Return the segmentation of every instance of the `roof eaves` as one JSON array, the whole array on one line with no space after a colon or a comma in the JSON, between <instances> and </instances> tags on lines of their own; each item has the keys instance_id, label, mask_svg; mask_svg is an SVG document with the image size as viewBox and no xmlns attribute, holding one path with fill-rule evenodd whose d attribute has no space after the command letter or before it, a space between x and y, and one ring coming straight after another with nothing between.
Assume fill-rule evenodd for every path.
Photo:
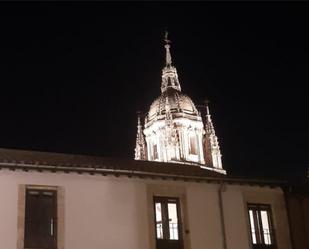
<instances>
[{"instance_id":1,"label":"roof eaves","mask_svg":"<svg viewBox=\"0 0 309 249\"><path fill-rule=\"evenodd\" d=\"M62 172L66 173L75 172L81 174L86 173L93 175L93 174L108 175L113 175L118 176L122 175L130 177L134 176L142 178L161 179L166 179L188 181L203 182L214 183L218 183L241 184L248 185L271 186L271 187L284 185L286 183L282 181L266 180L249 179L239 178L219 177L207 176L199 176L170 173L164 173L147 171L124 169L108 167L91 167L73 166L69 166L41 164L14 163L6 162L0 162L0 169L18 170L29 171L36 171L40 172L44 171L57 172Z\"/></svg>"}]
</instances>

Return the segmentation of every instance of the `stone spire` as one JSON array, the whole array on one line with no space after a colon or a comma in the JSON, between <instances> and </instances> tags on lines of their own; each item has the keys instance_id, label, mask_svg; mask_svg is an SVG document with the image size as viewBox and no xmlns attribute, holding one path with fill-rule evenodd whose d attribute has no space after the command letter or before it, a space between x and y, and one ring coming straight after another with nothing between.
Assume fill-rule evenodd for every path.
<instances>
[{"instance_id":1,"label":"stone spire","mask_svg":"<svg viewBox=\"0 0 309 249\"><path fill-rule=\"evenodd\" d=\"M215 168L222 169L222 164L220 148L217 136L216 137L214 126L211 117L209 109L209 102L205 100L206 113L205 126L204 145L204 154L206 166L214 167Z\"/></svg>"},{"instance_id":2,"label":"stone spire","mask_svg":"<svg viewBox=\"0 0 309 249\"><path fill-rule=\"evenodd\" d=\"M211 117L209 109L209 102L207 101L205 101L206 107L206 121L205 126L206 134L211 134L215 135L215 132Z\"/></svg>"},{"instance_id":3,"label":"stone spire","mask_svg":"<svg viewBox=\"0 0 309 249\"><path fill-rule=\"evenodd\" d=\"M162 93L166 91L169 88L173 88L179 91L181 91L181 88L179 83L177 71L175 67L173 66L172 65L172 60L170 50L170 45L171 41L168 38L168 33L166 30L165 35L165 39L164 37L165 44L164 46L166 50L166 57L165 66L162 71L162 78L161 91Z\"/></svg>"},{"instance_id":4,"label":"stone spire","mask_svg":"<svg viewBox=\"0 0 309 249\"><path fill-rule=\"evenodd\" d=\"M146 145L143 133L143 128L141 123L140 112L137 113L138 117L137 134L136 139L135 156L135 160L146 160L147 158Z\"/></svg>"}]
</instances>

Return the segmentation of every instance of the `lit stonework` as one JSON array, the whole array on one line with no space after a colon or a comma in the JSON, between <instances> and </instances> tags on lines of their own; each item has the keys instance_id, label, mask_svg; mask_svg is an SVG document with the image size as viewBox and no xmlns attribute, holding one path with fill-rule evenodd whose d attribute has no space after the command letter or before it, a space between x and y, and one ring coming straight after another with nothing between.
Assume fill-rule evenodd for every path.
<instances>
[{"instance_id":1,"label":"lit stonework","mask_svg":"<svg viewBox=\"0 0 309 249\"><path fill-rule=\"evenodd\" d=\"M165 39L166 59L166 64L162 71L161 95L151 104L149 111L145 118L144 128L142 133L142 126L139 117L138 121L136 146L135 151L135 160L142 160L196 164L203 167L225 173L222 167L221 156L219 145L211 119L208 106L205 122L204 124L200 113L195 106L192 100L186 95L182 93L176 68L172 64L172 60L170 50L170 42L166 35Z\"/></svg>"},{"instance_id":2,"label":"lit stonework","mask_svg":"<svg viewBox=\"0 0 309 249\"><path fill-rule=\"evenodd\" d=\"M213 124L212 122L208 104L206 104L206 114L205 129L204 144L204 149L205 161L206 165L211 165L215 168L222 169L222 162L221 158L222 156L221 154L217 136L216 136Z\"/></svg>"},{"instance_id":3,"label":"lit stonework","mask_svg":"<svg viewBox=\"0 0 309 249\"><path fill-rule=\"evenodd\" d=\"M138 114L138 119L137 134L136 139L135 156L135 160L146 160L147 158L146 146L144 137L143 132L143 126L142 128L139 112Z\"/></svg>"}]
</instances>

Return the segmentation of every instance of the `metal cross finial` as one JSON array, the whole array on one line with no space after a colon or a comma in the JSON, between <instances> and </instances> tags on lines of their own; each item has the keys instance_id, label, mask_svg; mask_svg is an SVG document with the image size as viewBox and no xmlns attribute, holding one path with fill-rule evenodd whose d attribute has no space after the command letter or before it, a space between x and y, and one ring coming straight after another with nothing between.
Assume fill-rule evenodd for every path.
<instances>
[{"instance_id":1,"label":"metal cross finial","mask_svg":"<svg viewBox=\"0 0 309 249\"><path fill-rule=\"evenodd\" d=\"M141 124L141 115L142 115L141 111L138 111L136 112L138 121L138 126L142 125Z\"/></svg>"},{"instance_id":2,"label":"metal cross finial","mask_svg":"<svg viewBox=\"0 0 309 249\"><path fill-rule=\"evenodd\" d=\"M164 42L165 40L165 46L164 46L166 50L166 66L171 66L172 62L170 51L170 45L171 41L168 38L168 33L169 32L165 31L165 37Z\"/></svg>"},{"instance_id":3,"label":"metal cross finial","mask_svg":"<svg viewBox=\"0 0 309 249\"><path fill-rule=\"evenodd\" d=\"M164 40L166 44L172 43L171 42L168 38L168 32L169 31L165 30L165 35Z\"/></svg>"},{"instance_id":4,"label":"metal cross finial","mask_svg":"<svg viewBox=\"0 0 309 249\"><path fill-rule=\"evenodd\" d=\"M209 108L209 102L211 102L207 99L204 100L204 101L206 109L206 114L209 115L210 115Z\"/></svg>"}]
</instances>

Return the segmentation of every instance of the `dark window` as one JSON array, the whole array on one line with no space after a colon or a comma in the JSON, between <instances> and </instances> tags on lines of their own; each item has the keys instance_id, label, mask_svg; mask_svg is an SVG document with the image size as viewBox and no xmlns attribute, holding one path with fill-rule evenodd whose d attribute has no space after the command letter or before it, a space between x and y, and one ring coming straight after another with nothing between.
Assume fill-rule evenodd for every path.
<instances>
[{"instance_id":1,"label":"dark window","mask_svg":"<svg viewBox=\"0 0 309 249\"><path fill-rule=\"evenodd\" d=\"M270 205L260 204L248 204L248 210L250 225L251 236L253 247L255 249L271 248L275 248L275 239L272 220L271 209Z\"/></svg>"},{"instance_id":2,"label":"dark window","mask_svg":"<svg viewBox=\"0 0 309 249\"><path fill-rule=\"evenodd\" d=\"M197 155L197 147L196 138L195 134L190 134L189 139L189 154L196 155Z\"/></svg>"},{"instance_id":3,"label":"dark window","mask_svg":"<svg viewBox=\"0 0 309 249\"><path fill-rule=\"evenodd\" d=\"M154 197L155 222L156 244L156 249L179 249L183 248L182 245L182 239L180 213L179 198L158 197Z\"/></svg>"},{"instance_id":4,"label":"dark window","mask_svg":"<svg viewBox=\"0 0 309 249\"><path fill-rule=\"evenodd\" d=\"M154 144L153 147L153 158L154 160L158 159L158 151L157 144Z\"/></svg>"},{"instance_id":5,"label":"dark window","mask_svg":"<svg viewBox=\"0 0 309 249\"><path fill-rule=\"evenodd\" d=\"M54 249L58 248L57 247L57 202L56 204L57 196L56 191L51 190L33 189L26 189L26 195L25 218L25 234L24 247L27 248Z\"/></svg>"}]
</instances>

